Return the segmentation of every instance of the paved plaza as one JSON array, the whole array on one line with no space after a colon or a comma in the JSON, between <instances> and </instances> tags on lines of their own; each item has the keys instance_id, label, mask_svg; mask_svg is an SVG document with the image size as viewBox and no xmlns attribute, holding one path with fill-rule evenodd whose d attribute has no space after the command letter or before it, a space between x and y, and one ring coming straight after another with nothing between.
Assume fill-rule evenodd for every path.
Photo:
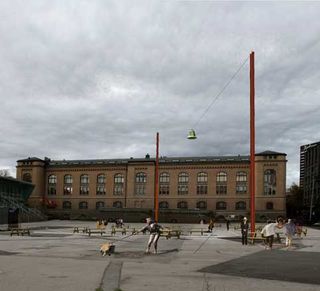
<instances>
[{"instance_id":1,"label":"paved plaza","mask_svg":"<svg viewBox=\"0 0 320 291\"><path fill-rule=\"evenodd\" d=\"M179 225L185 234L179 239L161 237L159 241L159 255L144 254L148 236L141 234L127 237L121 233L111 236L111 223L107 228L107 232L103 236L99 234L73 233L74 226L95 228L95 222L69 221L56 221L23 224L31 229L31 236L10 236L10 232L0 231L0 291L55 291L59 290L70 291L93 291L98 290L109 291L120 290L124 291L165 290L202 291L269 290L320 290L320 230L308 228L308 236L294 239L294 246L288 251L283 244L276 243L272 251L265 250L261 242L242 247L240 237L240 231L231 227L228 232L224 226L214 228L213 233L190 233L190 229L200 229L202 225ZM115 242L115 254L103 257L99 252L99 246L105 242ZM144 224L130 224L130 228L140 228Z\"/></svg>"}]
</instances>

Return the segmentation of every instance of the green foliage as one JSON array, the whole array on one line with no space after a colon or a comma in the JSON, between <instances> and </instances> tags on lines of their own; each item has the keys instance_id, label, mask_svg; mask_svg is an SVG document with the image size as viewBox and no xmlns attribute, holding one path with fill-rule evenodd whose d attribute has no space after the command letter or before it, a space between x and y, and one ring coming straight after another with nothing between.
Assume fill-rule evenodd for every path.
<instances>
[{"instance_id":1,"label":"green foliage","mask_svg":"<svg viewBox=\"0 0 320 291\"><path fill-rule=\"evenodd\" d=\"M294 183L293 183L289 189L289 192L287 196L286 206L287 208L287 216L296 217L303 209L303 190L299 186Z\"/></svg>"}]
</instances>

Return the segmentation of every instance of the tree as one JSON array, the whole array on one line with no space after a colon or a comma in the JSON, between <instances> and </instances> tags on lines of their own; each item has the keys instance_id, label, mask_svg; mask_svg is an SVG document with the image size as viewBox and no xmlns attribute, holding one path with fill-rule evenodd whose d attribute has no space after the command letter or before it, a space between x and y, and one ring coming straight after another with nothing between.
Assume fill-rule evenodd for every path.
<instances>
[{"instance_id":1,"label":"tree","mask_svg":"<svg viewBox=\"0 0 320 291\"><path fill-rule=\"evenodd\" d=\"M303 206L303 189L296 184L294 182L289 189L289 193L287 196L286 206L287 210L287 216L290 217L297 217L301 215L304 207Z\"/></svg>"},{"instance_id":2,"label":"tree","mask_svg":"<svg viewBox=\"0 0 320 291\"><path fill-rule=\"evenodd\" d=\"M0 176L6 177L10 177L10 173L8 169L0 169Z\"/></svg>"}]
</instances>

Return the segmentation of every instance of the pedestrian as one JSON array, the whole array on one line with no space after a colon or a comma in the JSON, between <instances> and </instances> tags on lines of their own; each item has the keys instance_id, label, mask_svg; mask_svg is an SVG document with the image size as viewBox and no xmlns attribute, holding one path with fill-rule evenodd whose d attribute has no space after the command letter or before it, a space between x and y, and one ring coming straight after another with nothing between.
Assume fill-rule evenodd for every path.
<instances>
[{"instance_id":1,"label":"pedestrian","mask_svg":"<svg viewBox=\"0 0 320 291\"><path fill-rule=\"evenodd\" d=\"M276 228L281 228L283 227L281 218L279 219L277 223L275 223L270 220L267 221L267 225L264 226L261 232L261 234L265 237L266 241L266 249L271 250L272 250L273 244L274 236L276 233Z\"/></svg>"},{"instance_id":2,"label":"pedestrian","mask_svg":"<svg viewBox=\"0 0 320 291\"><path fill-rule=\"evenodd\" d=\"M212 232L214 226L214 222L213 219L210 219L208 227L208 232Z\"/></svg>"},{"instance_id":3,"label":"pedestrian","mask_svg":"<svg viewBox=\"0 0 320 291\"><path fill-rule=\"evenodd\" d=\"M163 227L156 222L151 219L152 218L147 218L146 221L146 226L145 226L138 231L141 232L150 231L150 236L148 242L146 252L148 254L150 253L150 249L153 243L154 249L154 254L157 254L157 244L160 237L161 229L163 229Z\"/></svg>"},{"instance_id":4,"label":"pedestrian","mask_svg":"<svg viewBox=\"0 0 320 291\"><path fill-rule=\"evenodd\" d=\"M247 238L248 238L249 225L248 221L246 217L244 217L240 224L241 228L242 240L242 245L247 245L247 240L248 242Z\"/></svg>"},{"instance_id":5,"label":"pedestrian","mask_svg":"<svg viewBox=\"0 0 320 291\"><path fill-rule=\"evenodd\" d=\"M286 247L289 249L292 245L292 241L294 234L295 236L296 231L296 227L294 223L291 219L288 219L288 221L285 225L285 229L286 243Z\"/></svg>"},{"instance_id":6,"label":"pedestrian","mask_svg":"<svg viewBox=\"0 0 320 291\"><path fill-rule=\"evenodd\" d=\"M230 221L227 217L226 222L227 231L229 231Z\"/></svg>"}]
</instances>

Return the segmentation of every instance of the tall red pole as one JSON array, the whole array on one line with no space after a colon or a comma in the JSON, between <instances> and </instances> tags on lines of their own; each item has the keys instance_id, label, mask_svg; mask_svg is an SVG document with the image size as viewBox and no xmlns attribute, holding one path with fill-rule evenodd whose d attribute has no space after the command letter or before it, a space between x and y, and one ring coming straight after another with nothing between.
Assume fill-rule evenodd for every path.
<instances>
[{"instance_id":1,"label":"tall red pole","mask_svg":"<svg viewBox=\"0 0 320 291\"><path fill-rule=\"evenodd\" d=\"M250 207L251 233L255 232L255 83L254 60L254 52L251 52L250 55L250 185L249 189L250 193Z\"/></svg>"},{"instance_id":2,"label":"tall red pole","mask_svg":"<svg viewBox=\"0 0 320 291\"><path fill-rule=\"evenodd\" d=\"M159 176L158 172L159 166L159 134L157 131L156 140L156 156L155 175L155 181L154 200L154 218L157 223L158 221L159 204L158 200L159 192Z\"/></svg>"}]
</instances>

